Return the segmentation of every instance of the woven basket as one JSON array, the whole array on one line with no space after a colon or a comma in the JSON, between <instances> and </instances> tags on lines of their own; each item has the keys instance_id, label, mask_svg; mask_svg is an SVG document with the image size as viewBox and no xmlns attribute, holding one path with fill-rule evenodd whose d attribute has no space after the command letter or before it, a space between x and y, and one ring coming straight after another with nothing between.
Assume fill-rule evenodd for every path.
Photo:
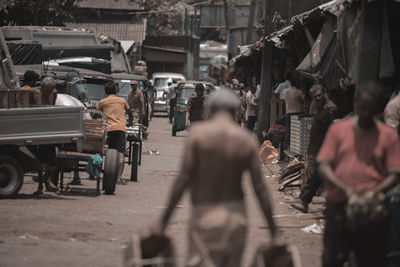
<instances>
[{"instance_id":1,"label":"woven basket","mask_svg":"<svg viewBox=\"0 0 400 267\"><path fill-rule=\"evenodd\" d=\"M83 147L84 152L91 153L96 153L103 154L106 140L106 121L104 120L95 120L92 119L88 120L84 120L85 132L85 136L84 140Z\"/></svg>"}]
</instances>

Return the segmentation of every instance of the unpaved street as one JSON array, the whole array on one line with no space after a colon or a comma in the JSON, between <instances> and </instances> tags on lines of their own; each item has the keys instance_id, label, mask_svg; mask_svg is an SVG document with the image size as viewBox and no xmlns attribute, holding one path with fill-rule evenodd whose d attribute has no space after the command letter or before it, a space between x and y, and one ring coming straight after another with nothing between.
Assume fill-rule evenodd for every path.
<instances>
[{"instance_id":1,"label":"unpaved street","mask_svg":"<svg viewBox=\"0 0 400 267\"><path fill-rule=\"evenodd\" d=\"M37 186L30 177L25 177L25 182L18 198L0 200L0 266L121 266L123 249L132 232L151 226L159 216L165 207L168 194L179 169L180 158L186 133L181 131L176 138L171 136L171 127L166 118L154 118L150 125L150 137L144 144L142 164L139 168L139 182L126 185L118 185L114 196L103 195L95 197L95 182L86 179L87 175L82 173L84 186L63 194L46 193L40 197L32 196ZM272 177L266 177L265 181L269 186L274 205L274 214L285 242L298 245L303 265L307 267L320 266L320 259L322 243L322 235L303 233L300 229L316 222L315 218L321 216L322 204L311 205L309 214L301 214L288 206L294 199L277 191L278 186ZM262 217L249 182L246 177L245 187L250 228L243 266L249 266L256 248L263 243L267 243L269 239L268 227ZM187 197L177 206L175 214L170 224L170 229L175 237L175 243L179 266L184 266L184 259L186 251L186 221L190 213L190 206ZM150 150L159 150L160 155L149 155L145 153ZM125 167L124 177L129 177L130 167ZM265 168L265 176L271 176L269 169ZM66 176L72 177L72 173Z\"/></svg>"}]
</instances>

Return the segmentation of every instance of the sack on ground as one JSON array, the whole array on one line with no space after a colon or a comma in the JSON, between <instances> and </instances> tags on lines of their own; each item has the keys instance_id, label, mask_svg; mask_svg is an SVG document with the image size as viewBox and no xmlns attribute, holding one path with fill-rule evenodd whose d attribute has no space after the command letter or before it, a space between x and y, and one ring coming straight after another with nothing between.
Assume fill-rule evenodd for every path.
<instances>
[{"instance_id":1,"label":"sack on ground","mask_svg":"<svg viewBox=\"0 0 400 267\"><path fill-rule=\"evenodd\" d=\"M275 148L269 140L266 140L262 145L260 148L259 153L259 157L261 161L265 164L269 164L273 163L278 162L279 158L279 154Z\"/></svg>"}]
</instances>

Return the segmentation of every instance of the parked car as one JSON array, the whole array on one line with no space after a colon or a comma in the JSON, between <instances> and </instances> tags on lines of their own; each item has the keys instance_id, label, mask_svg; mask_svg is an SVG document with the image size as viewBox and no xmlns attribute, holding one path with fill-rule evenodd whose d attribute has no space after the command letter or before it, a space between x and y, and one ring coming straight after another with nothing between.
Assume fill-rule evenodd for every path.
<instances>
[{"instance_id":1,"label":"parked car","mask_svg":"<svg viewBox=\"0 0 400 267\"><path fill-rule=\"evenodd\" d=\"M168 97L169 93L169 88L168 83L173 83L171 84L177 83L180 81L186 81L185 77L181 74L175 73L160 72L158 73L154 73L152 76L152 84L156 90L156 94L154 102L153 111L156 112L165 112L169 113L169 101Z\"/></svg>"},{"instance_id":2,"label":"parked car","mask_svg":"<svg viewBox=\"0 0 400 267\"><path fill-rule=\"evenodd\" d=\"M128 97L130 90L131 92L131 87L130 82L134 79L137 83L139 89L143 92L145 103L145 109L146 115L143 121L143 125L147 127L149 126L150 117L152 109L151 105L152 101L152 88L149 81L146 77L139 75L120 73L115 73L111 75L114 79L114 83L118 84L118 91L117 95L124 98L128 101Z\"/></svg>"}]
</instances>

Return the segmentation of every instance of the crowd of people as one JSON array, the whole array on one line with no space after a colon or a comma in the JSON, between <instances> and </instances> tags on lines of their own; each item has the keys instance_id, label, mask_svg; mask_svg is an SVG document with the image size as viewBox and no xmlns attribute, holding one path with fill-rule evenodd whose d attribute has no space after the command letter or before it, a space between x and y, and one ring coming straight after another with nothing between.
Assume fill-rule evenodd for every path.
<instances>
[{"instance_id":1,"label":"crowd of people","mask_svg":"<svg viewBox=\"0 0 400 267\"><path fill-rule=\"evenodd\" d=\"M394 93L383 114L380 109L383 99L382 86L375 82L361 84L355 94L354 111L342 119L338 114L338 107L330 98L326 88L320 84L314 84L308 92L312 99L307 115L313 115L313 120L310 130L310 142L305 156L307 178L300 195L301 205L296 208L306 213L313 197L322 184L325 184L326 195L325 228L323 244L322 267L344 266L352 252L357 266L386 266L388 250L400 250L399 237L392 239L390 235L389 216L385 207L385 194L396 187L400 181L400 141L399 137L400 99L398 91ZM245 240L246 222L241 183L243 171L249 170L261 207L270 226L272 241L276 239L277 227L272 217L272 211L265 186L260 178L259 160L256 152L258 147L257 142L251 134L256 120L257 108L256 86L249 86L247 91L238 83L234 83L230 90L221 90L207 98L200 91L190 99L202 102L193 114L197 116L203 104L210 115L206 121L194 123L190 128L185 147L181 172L173 188L168 206L155 231L160 234L164 231L174 208L185 190L190 190L193 209L189 230L189 252L187 266L239 266ZM274 92L285 101L286 106L285 123L290 134L290 116L303 114L305 95L294 80L287 75L284 82L279 85ZM239 124L244 122L249 131L245 131ZM189 113L193 104L188 104Z\"/></svg>"},{"instance_id":2,"label":"crowd of people","mask_svg":"<svg viewBox=\"0 0 400 267\"><path fill-rule=\"evenodd\" d=\"M339 107L331 100L327 91L322 84L314 84L308 92L312 99L308 112L314 118L310 130L310 141L306 155L306 179L300 194L301 205L296 207L303 212L308 213L308 207L321 184L325 185L326 194L325 229L324 233L322 263L323 267L344 266L352 252L358 266L385 266L388 249L400 249L400 244L391 242L390 237L389 216L385 208L385 194L396 187L400 180L400 141L399 137L400 119L400 93L396 90L382 113L381 109L383 101L382 86L374 82L361 84L355 94L354 112L343 118L337 115ZM195 94L190 97L186 105L188 118L191 123L185 144L183 160L180 173L173 187L167 208L153 230L156 235L163 235L174 208L186 190L190 190L193 209L189 229L189 250L187 266L239 266L246 238L247 222L243 197L242 178L244 172L249 171L254 188L269 228L272 240L276 240L278 227L273 219L271 204L266 187L261 178L261 170L257 153L258 143L252 132L257 121L258 107L257 86L245 86L234 80L231 88L218 90L209 96L204 93L204 84L198 83L195 87ZM128 125L142 121L145 113L143 96L136 83L132 81L128 101L116 95L117 91L116 85L110 81L105 87L106 97L99 102L97 108L107 116L107 140L109 148L115 148L119 153L119 171L118 180L123 184L122 177L126 139L126 124L125 113L129 116ZM303 114L305 95L293 78L286 74L285 79L274 91L285 103L286 112L283 121L290 135L290 116ZM36 105L54 105L57 94L54 78L48 76L42 80L40 88L35 87L39 77L27 71L23 90L33 90L32 99ZM42 181L48 190L52 190L51 179L51 167Z\"/></svg>"}]
</instances>

